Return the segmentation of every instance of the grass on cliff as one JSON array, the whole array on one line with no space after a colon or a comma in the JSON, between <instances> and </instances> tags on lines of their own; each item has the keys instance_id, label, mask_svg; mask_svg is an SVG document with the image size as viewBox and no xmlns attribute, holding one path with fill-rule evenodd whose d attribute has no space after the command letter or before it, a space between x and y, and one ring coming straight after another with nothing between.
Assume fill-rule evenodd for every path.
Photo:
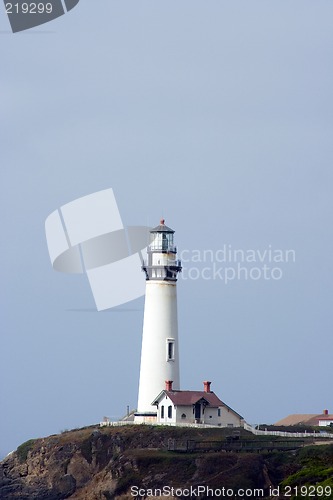
<instances>
[{"instance_id":1,"label":"grass on cliff","mask_svg":"<svg viewBox=\"0 0 333 500\"><path fill-rule=\"evenodd\" d=\"M288 486L295 488L308 487L310 493L310 489L314 484L317 491L319 492L322 488L326 495L319 495L326 500L333 500L333 443L332 445L318 446L311 446L304 448L297 453L299 465L298 470L290 475L281 482L282 487ZM309 499L315 495L306 496L302 495L302 498ZM290 498L297 498L295 495Z\"/></svg>"},{"instance_id":2,"label":"grass on cliff","mask_svg":"<svg viewBox=\"0 0 333 500\"><path fill-rule=\"evenodd\" d=\"M16 451L17 455L18 458L21 463L25 462L28 456L29 451L32 449L36 441L35 439L31 439L23 443L18 447Z\"/></svg>"}]
</instances>

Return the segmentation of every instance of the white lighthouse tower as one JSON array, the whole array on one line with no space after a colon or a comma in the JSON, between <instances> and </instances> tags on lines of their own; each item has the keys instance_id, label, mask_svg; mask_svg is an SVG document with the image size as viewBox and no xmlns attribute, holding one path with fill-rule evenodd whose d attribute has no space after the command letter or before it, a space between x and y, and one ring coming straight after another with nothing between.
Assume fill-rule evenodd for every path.
<instances>
[{"instance_id":1,"label":"white lighthouse tower","mask_svg":"<svg viewBox=\"0 0 333 500\"><path fill-rule=\"evenodd\" d=\"M176 288L177 276L181 269L181 263L177 258L177 251L173 241L174 231L165 225L163 218L159 225L151 230L151 240L148 250L148 257L142 268L146 275L146 290L140 372L138 403L137 411L135 415L135 422L156 422L156 407L151 404L157 396L165 387L165 381L173 381L173 389L180 390L179 369L178 324L177 317L177 299Z\"/></svg>"}]
</instances>

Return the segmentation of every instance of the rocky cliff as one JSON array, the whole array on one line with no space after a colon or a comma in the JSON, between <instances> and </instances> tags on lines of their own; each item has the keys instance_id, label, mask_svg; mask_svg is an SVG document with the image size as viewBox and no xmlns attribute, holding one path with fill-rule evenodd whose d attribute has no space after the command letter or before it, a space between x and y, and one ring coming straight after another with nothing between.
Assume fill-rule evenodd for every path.
<instances>
[{"instance_id":1,"label":"rocky cliff","mask_svg":"<svg viewBox=\"0 0 333 500\"><path fill-rule=\"evenodd\" d=\"M157 498L161 489L164 498L184 498L192 487L193 498L212 498L208 491L203 491L203 487L214 489L226 488L236 493L241 488L254 492L258 489L257 498L268 498L270 490L284 484L304 484L309 478L319 484L332 485L332 496L320 496L326 500L333 497L333 446L309 447L293 452L237 453L233 452L177 453L168 451L168 440L196 440L203 441L227 439L228 429L189 429L152 426L128 426L104 428L94 427L71 431L41 439L31 440L23 444L0 464L0 499L20 499L57 500L64 499L97 500L143 498ZM253 438L243 431L243 440ZM315 472L311 463L315 463Z\"/></svg>"}]
</instances>

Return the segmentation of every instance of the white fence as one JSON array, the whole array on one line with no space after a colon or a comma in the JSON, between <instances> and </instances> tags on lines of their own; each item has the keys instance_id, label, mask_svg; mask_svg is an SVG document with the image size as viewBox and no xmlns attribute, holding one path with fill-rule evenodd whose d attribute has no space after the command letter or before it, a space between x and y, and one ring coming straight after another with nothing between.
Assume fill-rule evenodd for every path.
<instances>
[{"instance_id":1,"label":"white fence","mask_svg":"<svg viewBox=\"0 0 333 500\"><path fill-rule=\"evenodd\" d=\"M284 437L291 438L324 438L333 439L333 433L323 432L324 431L316 432L306 432L302 433L298 432L271 431L267 430L259 430L244 422L243 426L245 430L249 431L255 435L267 435ZM221 426L217 426L206 424L184 423L167 423L159 424L155 422L153 423L151 422L135 423L132 421L104 421L100 423L100 427L111 426L140 425L164 425L175 427L175 426L180 427L205 428L221 428Z\"/></svg>"},{"instance_id":2,"label":"white fence","mask_svg":"<svg viewBox=\"0 0 333 500\"><path fill-rule=\"evenodd\" d=\"M164 426L181 427L204 428L221 428L221 426L218 426L206 424L184 423L163 423L163 424L155 422L144 422L136 423L132 421L114 421L116 422L108 421L102 421L104 422L100 422L100 427L116 426L135 425L159 425Z\"/></svg>"},{"instance_id":3,"label":"white fence","mask_svg":"<svg viewBox=\"0 0 333 500\"><path fill-rule=\"evenodd\" d=\"M256 435L268 435L285 437L296 438L314 437L315 438L326 438L333 439L333 433L323 432L322 431L318 432L306 432L302 433L298 432L274 431L264 430L259 430L244 422L244 429Z\"/></svg>"}]
</instances>

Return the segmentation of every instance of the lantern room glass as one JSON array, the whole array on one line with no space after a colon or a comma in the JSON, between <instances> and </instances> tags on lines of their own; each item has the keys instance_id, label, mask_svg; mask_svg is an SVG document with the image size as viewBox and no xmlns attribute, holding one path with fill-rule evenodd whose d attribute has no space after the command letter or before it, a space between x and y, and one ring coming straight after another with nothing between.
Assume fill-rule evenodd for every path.
<instances>
[{"instance_id":1,"label":"lantern room glass","mask_svg":"<svg viewBox=\"0 0 333 500\"><path fill-rule=\"evenodd\" d=\"M152 239L150 247L151 249L152 250L164 252L166 251L170 251L174 250L173 235L173 233L159 232L161 233L154 233L153 232L151 240Z\"/></svg>"}]
</instances>

